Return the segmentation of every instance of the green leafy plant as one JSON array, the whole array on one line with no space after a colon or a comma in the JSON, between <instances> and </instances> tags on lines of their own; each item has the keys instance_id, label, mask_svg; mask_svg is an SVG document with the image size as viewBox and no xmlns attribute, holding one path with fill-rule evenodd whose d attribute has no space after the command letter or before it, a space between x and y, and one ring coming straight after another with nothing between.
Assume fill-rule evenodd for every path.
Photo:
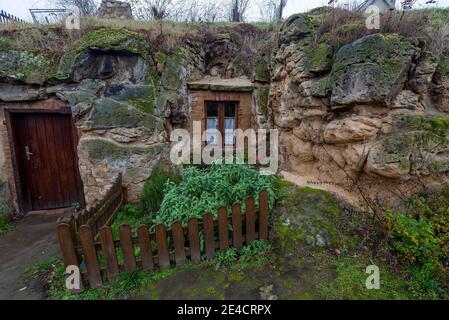
<instances>
[{"instance_id":1,"label":"green leafy plant","mask_svg":"<svg viewBox=\"0 0 449 320\"><path fill-rule=\"evenodd\" d=\"M216 268L217 269L222 266L230 266L234 264L237 260L237 255L238 257L237 250L234 248L225 251L221 251L217 252L215 256Z\"/></svg>"},{"instance_id":2,"label":"green leafy plant","mask_svg":"<svg viewBox=\"0 0 449 320\"><path fill-rule=\"evenodd\" d=\"M164 192L165 184L169 181L175 185L177 185L181 180L179 175L171 171L165 169L165 168L162 164L158 164L154 169L149 179L144 184L143 194L140 199L140 212L143 214L153 213L158 211L164 197Z\"/></svg>"},{"instance_id":3,"label":"green leafy plant","mask_svg":"<svg viewBox=\"0 0 449 320\"><path fill-rule=\"evenodd\" d=\"M273 263L275 259L275 249L272 243L266 240L254 240L250 245L243 247L240 253L240 264L245 265L249 265L253 264L256 266L258 266L269 263Z\"/></svg>"},{"instance_id":4,"label":"green leafy plant","mask_svg":"<svg viewBox=\"0 0 449 320\"><path fill-rule=\"evenodd\" d=\"M164 223L169 227L174 221L178 220L185 224L189 218L194 217L201 219L204 213L209 212L216 218L217 216L217 209L221 206L231 207L235 202L242 203L242 210L244 210L245 202L246 198L250 195L254 195L257 205L260 191L264 189L268 190L270 207L274 205L275 195L273 184L273 178L268 176L263 176L255 169L246 165L234 164L213 164L207 169L199 169L196 167L189 167L184 169L182 183L176 184L170 181L164 187L165 196L160 206L160 210L153 220L155 224L160 223Z\"/></svg>"},{"instance_id":5,"label":"green leafy plant","mask_svg":"<svg viewBox=\"0 0 449 320\"><path fill-rule=\"evenodd\" d=\"M398 213L396 216L396 220L391 231L392 235L395 239L393 246L397 251L408 258L413 262L418 262L423 263L430 260L436 260L441 257L441 251L438 245L438 241L435 237L434 231L431 225L422 218L416 219L403 213Z\"/></svg>"},{"instance_id":6,"label":"green leafy plant","mask_svg":"<svg viewBox=\"0 0 449 320\"><path fill-rule=\"evenodd\" d=\"M137 207L130 204L124 205L124 210L118 213L115 220L111 227L112 227L113 233L115 237L118 237L118 227L122 224L128 224L134 232L137 230L137 227L143 224L147 224L151 223L151 216L147 215L142 215Z\"/></svg>"},{"instance_id":7,"label":"green leafy plant","mask_svg":"<svg viewBox=\"0 0 449 320\"><path fill-rule=\"evenodd\" d=\"M413 281L410 282L410 289L413 293L415 297L422 299L436 299L447 296L447 288L444 287L448 279L448 274L442 263L443 253L441 245L441 239L438 238L431 223L425 218L418 215L417 217L401 212L394 215L390 212L389 217L394 221L389 223L389 231L392 238L391 246L408 262L408 271ZM424 209L421 206L419 210Z\"/></svg>"}]
</instances>

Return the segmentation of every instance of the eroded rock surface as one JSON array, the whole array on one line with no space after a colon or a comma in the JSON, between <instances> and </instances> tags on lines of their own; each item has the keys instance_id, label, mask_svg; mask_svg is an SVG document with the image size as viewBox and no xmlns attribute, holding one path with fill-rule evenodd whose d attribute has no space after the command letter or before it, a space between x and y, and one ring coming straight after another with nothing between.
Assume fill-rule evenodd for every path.
<instances>
[{"instance_id":1,"label":"eroded rock surface","mask_svg":"<svg viewBox=\"0 0 449 320\"><path fill-rule=\"evenodd\" d=\"M395 34L372 34L359 39L332 52L333 48L328 46L325 35L315 44L314 36L317 26L317 17L313 13L293 15L286 21L281 29L279 44L275 54L268 110L271 126L281 129L282 160L286 169L311 178L318 184L333 184L360 191L363 184L366 188L366 193L375 197L381 194L391 196L403 185L410 185L419 180L429 183L440 182L448 179L448 148L449 136L447 51L438 57L427 51L420 42L414 42Z\"/></svg>"}]
</instances>

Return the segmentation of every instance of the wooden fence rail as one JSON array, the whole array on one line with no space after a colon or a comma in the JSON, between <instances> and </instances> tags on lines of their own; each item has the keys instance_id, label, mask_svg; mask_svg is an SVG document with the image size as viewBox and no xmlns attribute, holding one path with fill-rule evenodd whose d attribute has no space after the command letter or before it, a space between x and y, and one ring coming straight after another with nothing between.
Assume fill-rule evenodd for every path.
<instances>
[{"instance_id":1,"label":"wooden fence rail","mask_svg":"<svg viewBox=\"0 0 449 320\"><path fill-rule=\"evenodd\" d=\"M111 188L109 189L104 198L89 209L74 213L69 217L62 217L57 220L58 225L63 223L70 226L70 231L73 236L73 241L77 244L79 244L80 238L79 238L81 226L86 225L90 226L92 234L97 238L101 227L112 224L118 212L122 209L126 199L126 191L122 186L122 175L120 172Z\"/></svg>"},{"instance_id":2,"label":"wooden fence rail","mask_svg":"<svg viewBox=\"0 0 449 320\"><path fill-rule=\"evenodd\" d=\"M25 20L21 19L10 14L2 10L0 10L0 24L15 23L27 23Z\"/></svg>"},{"instance_id":3,"label":"wooden fence rail","mask_svg":"<svg viewBox=\"0 0 449 320\"><path fill-rule=\"evenodd\" d=\"M211 213L205 213L201 222L195 217L189 219L188 223L184 226L178 221L174 222L168 230L164 224L157 224L154 232L150 232L148 225L140 225L134 233L129 225L123 224L118 227L118 239L114 239L112 228L104 225L99 231L99 241L95 241L93 229L89 224L82 225L79 229L80 245L76 245L70 225L66 223L60 223L57 228L59 241L65 266L73 265L77 266L86 265L81 271L83 280L89 283L91 288L98 288L102 286L103 280L114 281L120 271L131 272L141 269L152 272L157 269L163 270L172 266L178 266L190 261L195 264L200 264L202 253L208 261L213 259L217 250L225 250L232 247L240 250L244 244L249 244L256 239L268 239L268 192L264 189L259 196L259 211L255 212L255 198L251 196L246 199L246 212L242 214L240 204L234 204L230 216L226 207L218 208L218 219L214 220ZM200 240L204 236L204 250L200 244Z\"/></svg>"}]
</instances>

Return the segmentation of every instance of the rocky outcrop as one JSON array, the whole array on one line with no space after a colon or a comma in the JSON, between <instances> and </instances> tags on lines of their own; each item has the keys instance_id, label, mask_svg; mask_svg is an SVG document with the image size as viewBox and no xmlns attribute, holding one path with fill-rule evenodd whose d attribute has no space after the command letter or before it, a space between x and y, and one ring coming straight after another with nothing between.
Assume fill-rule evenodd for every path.
<instances>
[{"instance_id":1,"label":"rocky outcrop","mask_svg":"<svg viewBox=\"0 0 449 320\"><path fill-rule=\"evenodd\" d=\"M52 66L53 73L45 71L47 58L29 53L10 51L4 54L0 52L0 77L4 80L0 85L0 101L30 101L54 98L64 101L70 106L79 137L78 152L79 164L87 205L102 197L118 173L122 172L125 184L129 189L129 201L137 201L143 189L143 184L151 174L153 167L167 155L169 133L173 126L186 126L188 122L188 106L187 81L190 56L188 50L181 49L166 53L150 54L149 45L139 34L122 29L100 29L87 33L72 46L62 57L58 66Z\"/></svg>"},{"instance_id":2,"label":"rocky outcrop","mask_svg":"<svg viewBox=\"0 0 449 320\"><path fill-rule=\"evenodd\" d=\"M360 185L369 185L367 193L373 197L379 194L390 195L398 186L410 184L414 180L426 179L426 183L440 182L448 179L449 167L449 119L447 103L448 89L447 55L436 57L424 48L423 43L409 40L395 34L372 34L359 39L336 50L326 43L326 34L318 41L313 37L317 27L317 16L299 14L289 18L282 26L278 48L274 53L272 78L268 110L271 126L281 129L280 140L284 168L306 177L316 184L332 184L360 191Z\"/></svg>"}]
</instances>

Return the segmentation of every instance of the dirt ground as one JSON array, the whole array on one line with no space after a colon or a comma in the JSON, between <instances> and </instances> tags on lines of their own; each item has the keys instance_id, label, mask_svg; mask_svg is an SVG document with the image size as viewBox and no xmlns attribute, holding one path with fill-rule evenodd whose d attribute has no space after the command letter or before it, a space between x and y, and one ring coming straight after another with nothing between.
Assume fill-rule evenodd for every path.
<instances>
[{"instance_id":1,"label":"dirt ground","mask_svg":"<svg viewBox=\"0 0 449 320\"><path fill-rule=\"evenodd\" d=\"M54 256L58 254L59 250L55 231L57 215L36 215L32 216L28 216L14 224L15 230L7 234L0 237L0 300L9 299L44 299L45 295L44 286L41 279L27 280L24 274L27 270L37 264L47 262Z\"/></svg>"}]
</instances>

